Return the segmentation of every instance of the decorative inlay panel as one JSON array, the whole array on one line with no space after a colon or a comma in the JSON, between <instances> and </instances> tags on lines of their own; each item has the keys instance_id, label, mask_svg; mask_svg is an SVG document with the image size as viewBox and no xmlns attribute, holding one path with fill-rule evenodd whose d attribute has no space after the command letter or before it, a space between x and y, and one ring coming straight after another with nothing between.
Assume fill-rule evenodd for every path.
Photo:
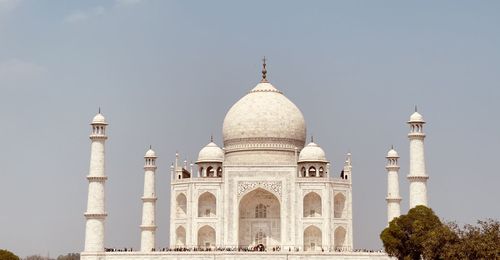
<instances>
[{"instance_id":1,"label":"decorative inlay panel","mask_svg":"<svg viewBox=\"0 0 500 260\"><path fill-rule=\"evenodd\" d=\"M282 193L282 187L281 182L277 181L241 181L239 182L238 183L238 191L237 189L238 198L240 197L249 190L253 190L255 188L260 187L265 189L275 194L280 198Z\"/></svg>"}]
</instances>

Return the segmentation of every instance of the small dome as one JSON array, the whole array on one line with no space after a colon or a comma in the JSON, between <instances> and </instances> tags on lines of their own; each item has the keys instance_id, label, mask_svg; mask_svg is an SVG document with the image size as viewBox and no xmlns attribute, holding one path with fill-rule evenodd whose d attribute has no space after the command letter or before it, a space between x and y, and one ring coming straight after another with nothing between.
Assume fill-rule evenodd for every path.
<instances>
[{"instance_id":1,"label":"small dome","mask_svg":"<svg viewBox=\"0 0 500 260\"><path fill-rule=\"evenodd\" d=\"M424 122L423 116L420 113L416 112L415 112L411 115L409 123L410 122Z\"/></svg>"},{"instance_id":2,"label":"small dome","mask_svg":"<svg viewBox=\"0 0 500 260\"><path fill-rule=\"evenodd\" d=\"M306 146L302 149L299 155L299 158L298 162L327 162L326 157L324 150L315 143L311 142Z\"/></svg>"},{"instance_id":3,"label":"small dome","mask_svg":"<svg viewBox=\"0 0 500 260\"><path fill-rule=\"evenodd\" d=\"M146 152L145 157L156 157L156 154L154 150L150 149Z\"/></svg>"},{"instance_id":4,"label":"small dome","mask_svg":"<svg viewBox=\"0 0 500 260\"><path fill-rule=\"evenodd\" d=\"M392 149L388 151L387 155L388 159L390 157L399 158L399 156L397 152L398 151L396 151L393 149Z\"/></svg>"},{"instance_id":5,"label":"small dome","mask_svg":"<svg viewBox=\"0 0 500 260\"><path fill-rule=\"evenodd\" d=\"M210 143L200 150L198 158L197 163L202 162L223 162L224 158L224 151L213 142L210 142Z\"/></svg>"},{"instance_id":6,"label":"small dome","mask_svg":"<svg viewBox=\"0 0 500 260\"><path fill-rule=\"evenodd\" d=\"M93 118L92 123L93 124L107 124L104 116L100 113L99 113Z\"/></svg>"}]
</instances>

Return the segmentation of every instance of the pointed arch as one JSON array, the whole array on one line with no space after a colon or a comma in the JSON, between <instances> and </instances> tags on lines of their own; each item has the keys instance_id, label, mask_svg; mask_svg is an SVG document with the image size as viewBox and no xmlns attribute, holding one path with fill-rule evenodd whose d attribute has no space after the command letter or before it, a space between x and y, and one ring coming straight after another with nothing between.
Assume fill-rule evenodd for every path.
<instances>
[{"instance_id":1,"label":"pointed arch","mask_svg":"<svg viewBox=\"0 0 500 260\"><path fill-rule=\"evenodd\" d=\"M176 235L175 242L175 246L178 247L185 247L186 245L186 231L184 227L182 226L178 226L175 233Z\"/></svg>"},{"instance_id":2,"label":"pointed arch","mask_svg":"<svg viewBox=\"0 0 500 260\"><path fill-rule=\"evenodd\" d=\"M317 177L316 168L314 166L310 166L312 167L309 167L309 177Z\"/></svg>"},{"instance_id":3,"label":"pointed arch","mask_svg":"<svg viewBox=\"0 0 500 260\"><path fill-rule=\"evenodd\" d=\"M309 192L303 199L303 217L320 217L322 214L322 200L320 195L315 192Z\"/></svg>"},{"instance_id":4,"label":"pointed arch","mask_svg":"<svg viewBox=\"0 0 500 260\"><path fill-rule=\"evenodd\" d=\"M238 247L254 247L260 244L266 248L270 248L281 244L281 205L277 196L273 193L265 189L259 187L245 194L240 200L239 204Z\"/></svg>"},{"instance_id":5,"label":"pointed arch","mask_svg":"<svg viewBox=\"0 0 500 260\"><path fill-rule=\"evenodd\" d=\"M311 225L304 230L304 251L320 251L322 248L322 234L321 230L317 227L313 225Z\"/></svg>"},{"instance_id":6,"label":"pointed arch","mask_svg":"<svg viewBox=\"0 0 500 260\"><path fill-rule=\"evenodd\" d=\"M183 192L177 195L176 200L176 216L179 217L185 217L187 213L187 199Z\"/></svg>"},{"instance_id":7,"label":"pointed arch","mask_svg":"<svg viewBox=\"0 0 500 260\"><path fill-rule=\"evenodd\" d=\"M199 196L198 203L198 217L215 217L216 215L216 198L212 193L208 192L205 192Z\"/></svg>"},{"instance_id":8,"label":"pointed arch","mask_svg":"<svg viewBox=\"0 0 500 260\"><path fill-rule=\"evenodd\" d=\"M210 225L205 225L198 230L198 247L207 249L214 248L216 244L216 233L213 227L209 226Z\"/></svg>"},{"instance_id":9,"label":"pointed arch","mask_svg":"<svg viewBox=\"0 0 500 260\"><path fill-rule=\"evenodd\" d=\"M345 247L346 233L347 233L345 228L341 226L340 226L336 228L334 232L334 248L337 250L347 249Z\"/></svg>"},{"instance_id":10,"label":"pointed arch","mask_svg":"<svg viewBox=\"0 0 500 260\"><path fill-rule=\"evenodd\" d=\"M340 193L338 193L334 198L334 218L344 218L345 216L345 201L346 199L344 194Z\"/></svg>"}]
</instances>

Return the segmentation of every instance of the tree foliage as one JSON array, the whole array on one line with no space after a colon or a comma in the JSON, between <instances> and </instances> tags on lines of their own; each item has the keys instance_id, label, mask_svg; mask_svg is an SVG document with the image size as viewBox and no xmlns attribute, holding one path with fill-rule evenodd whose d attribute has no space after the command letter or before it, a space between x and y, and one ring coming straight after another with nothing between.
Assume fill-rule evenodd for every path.
<instances>
[{"instance_id":1,"label":"tree foliage","mask_svg":"<svg viewBox=\"0 0 500 260\"><path fill-rule=\"evenodd\" d=\"M56 260L80 260L80 255L77 253L70 253L66 255L62 255L58 256Z\"/></svg>"},{"instance_id":2,"label":"tree foliage","mask_svg":"<svg viewBox=\"0 0 500 260\"><path fill-rule=\"evenodd\" d=\"M5 260L19 260L20 258L16 255L8 250L0 249L0 259Z\"/></svg>"},{"instance_id":3,"label":"tree foliage","mask_svg":"<svg viewBox=\"0 0 500 260\"><path fill-rule=\"evenodd\" d=\"M407 215L403 215L391 221L388 227L382 231L380 236L384 245L386 252L391 256L403 259L417 260L422 258L435 260L446 259L500 259L500 222L496 220L490 219L483 221L478 221L476 225L466 225L461 228L454 222L443 224L432 210L423 206L417 206L409 211Z\"/></svg>"},{"instance_id":4,"label":"tree foliage","mask_svg":"<svg viewBox=\"0 0 500 260\"><path fill-rule=\"evenodd\" d=\"M399 217L392 220L387 228L383 230L380 236L382 240L386 252L391 256L397 257L399 259L404 259L419 260L424 251L424 244L433 233L440 232L437 230L443 226L443 225L439 219L430 208L423 206L417 206L409 211L407 215L402 215Z\"/></svg>"}]
</instances>

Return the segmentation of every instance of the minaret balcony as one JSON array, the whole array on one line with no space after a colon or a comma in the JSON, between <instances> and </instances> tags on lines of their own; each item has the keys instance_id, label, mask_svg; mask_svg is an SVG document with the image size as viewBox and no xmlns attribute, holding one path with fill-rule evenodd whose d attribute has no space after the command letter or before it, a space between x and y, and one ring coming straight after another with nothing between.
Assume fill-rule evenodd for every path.
<instances>
[{"instance_id":1,"label":"minaret balcony","mask_svg":"<svg viewBox=\"0 0 500 260\"><path fill-rule=\"evenodd\" d=\"M407 177L409 181L425 181L430 177L426 175L421 176L409 175Z\"/></svg>"},{"instance_id":2,"label":"minaret balcony","mask_svg":"<svg viewBox=\"0 0 500 260\"><path fill-rule=\"evenodd\" d=\"M105 219L107 217L107 213L84 213L84 216L88 219Z\"/></svg>"},{"instance_id":3,"label":"minaret balcony","mask_svg":"<svg viewBox=\"0 0 500 260\"><path fill-rule=\"evenodd\" d=\"M419 132L411 132L413 133L409 133L408 136L410 138L420 139L424 139L426 137L425 133Z\"/></svg>"},{"instance_id":4,"label":"minaret balcony","mask_svg":"<svg viewBox=\"0 0 500 260\"><path fill-rule=\"evenodd\" d=\"M140 228L141 230L146 231L156 231L157 227L156 225L141 225Z\"/></svg>"},{"instance_id":5,"label":"minaret balcony","mask_svg":"<svg viewBox=\"0 0 500 260\"><path fill-rule=\"evenodd\" d=\"M398 203L402 201L402 198L400 197L386 197L386 200L388 203L392 202L396 202Z\"/></svg>"},{"instance_id":6,"label":"minaret balcony","mask_svg":"<svg viewBox=\"0 0 500 260\"><path fill-rule=\"evenodd\" d=\"M106 176L93 176L89 175L86 177L89 181L93 181L102 182L106 181L108 177Z\"/></svg>"},{"instance_id":7,"label":"minaret balcony","mask_svg":"<svg viewBox=\"0 0 500 260\"><path fill-rule=\"evenodd\" d=\"M92 134L88 137L92 140L106 140L108 137L106 135L98 134Z\"/></svg>"},{"instance_id":8,"label":"minaret balcony","mask_svg":"<svg viewBox=\"0 0 500 260\"><path fill-rule=\"evenodd\" d=\"M144 202L155 202L157 201L157 197L141 197L141 200Z\"/></svg>"}]
</instances>

